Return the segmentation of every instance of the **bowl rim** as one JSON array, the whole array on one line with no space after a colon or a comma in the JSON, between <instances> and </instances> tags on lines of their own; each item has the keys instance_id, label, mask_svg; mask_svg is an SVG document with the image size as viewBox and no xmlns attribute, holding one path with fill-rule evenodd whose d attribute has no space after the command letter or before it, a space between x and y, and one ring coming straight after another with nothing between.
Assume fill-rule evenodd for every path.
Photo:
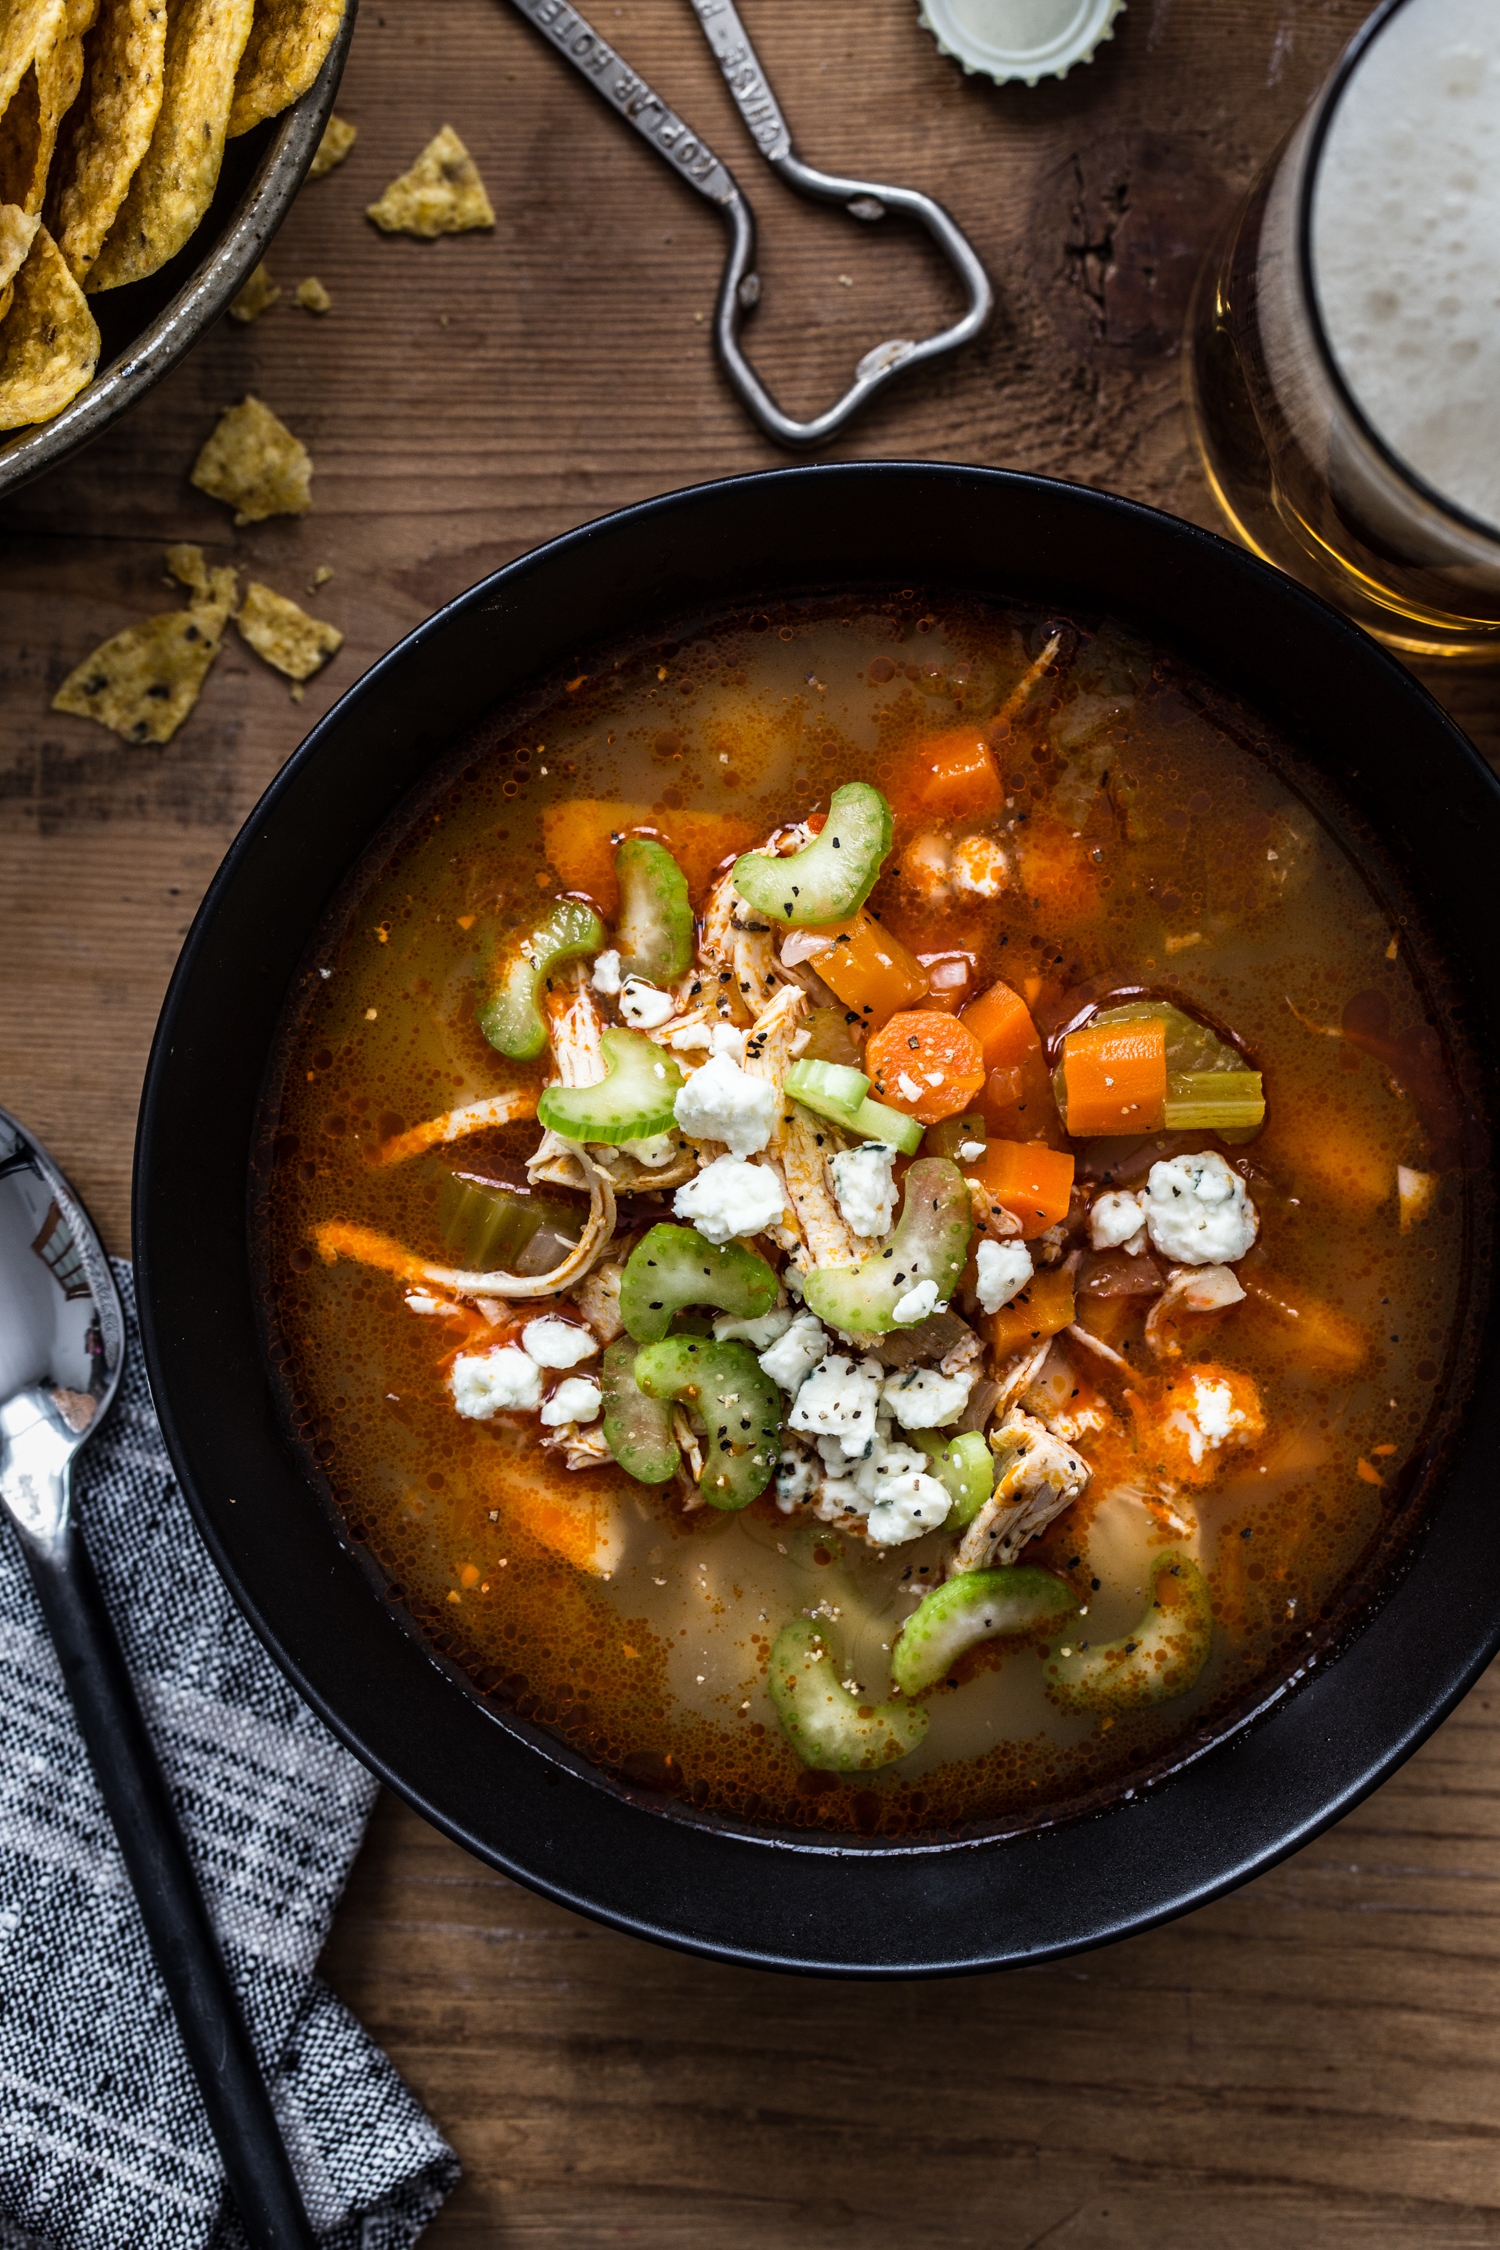
<instances>
[{"instance_id":1,"label":"bowl rim","mask_svg":"<svg viewBox=\"0 0 1500 2250\"><path fill-rule=\"evenodd\" d=\"M274 120L274 130L216 245L197 265L168 303L56 417L0 439L0 500L19 490L93 440L170 371L229 304L266 252L306 176L331 113L353 32L359 0L345 0L343 15L313 86Z\"/></svg>"},{"instance_id":2,"label":"bowl rim","mask_svg":"<svg viewBox=\"0 0 1500 2250\"><path fill-rule=\"evenodd\" d=\"M1476 870L1500 837L1500 783L1420 682L1350 621L1251 555L1199 527L1116 495L1019 472L926 462L848 462L784 466L648 499L568 532L492 573L414 629L343 695L276 776L231 847L188 934L164 1004L143 1087L135 1171L135 1239L143 1344L166 1443L201 1533L244 1612L296 1686L351 1749L418 1812L475 1855L573 1910L663 1944L763 1967L865 1977L955 1975L1076 1952L1173 1918L1275 1864L1355 1806L1427 1738L1500 1648L1500 1514L1488 1499L1500 1426L1500 1382L1478 1390L1411 1567L1338 1658L1277 1692L1270 1721L1242 1728L1148 1790L1127 1792L1104 1812L1008 1838L890 1840L874 1848L842 1836L754 1834L669 1819L590 1780L581 1761L503 1729L379 1608L358 1565L327 1524L316 1549L326 1570L313 1605L273 1567L275 1540L302 1533L270 1483L291 1473L263 1448L257 1505L237 1504L252 1470L224 1463L224 1434L193 1391L214 1379L199 1324L221 1331L248 1279L248 1246L213 1226L216 1283L201 1285L175 1204L188 1147L182 1118L216 1008L235 976L233 913L274 861L308 849L299 797L357 727L389 747L401 729L401 681L443 665L443 641L514 622L560 571L609 568L611 553L662 556L717 510L748 512L816 492L821 517L860 485L911 504L927 489L1005 507L1019 522L1077 537L1127 536L1146 561L1172 555L1216 604L1272 624L1283 660L1305 645L1420 736ZM388 812L383 810L323 886L325 907ZM1491 1303L1484 1358L1492 1373L1500 1356ZM601 621L579 638L603 642L630 628ZM1486 1020L1482 1048L1493 1068L1493 1023ZM235 1427L254 1446L253 1413ZM346 1633L348 1664L331 1651ZM255 1527L262 1502L275 1523Z\"/></svg>"}]
</instances>

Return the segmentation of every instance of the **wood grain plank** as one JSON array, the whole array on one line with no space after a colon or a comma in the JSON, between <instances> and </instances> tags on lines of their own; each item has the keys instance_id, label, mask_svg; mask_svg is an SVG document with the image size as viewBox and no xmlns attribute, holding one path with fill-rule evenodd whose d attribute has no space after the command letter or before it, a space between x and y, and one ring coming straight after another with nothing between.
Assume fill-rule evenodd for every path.
<instances>
[{"instance_id":1,"label":"wood grain plank","mask_svg":"<svg viewBox=\"0 0 1500 2250\"><path fill-rule=\"evenodd\" d=\"M706 329L723 247L716 219L613 121L501 0L365 0L339 108L361 131L349 163L302 194L269 257L287 297L254 328L223 322L128 420L0 515L0 1096L45 1134L120 1248L126 1244L131 1127L152 1026L181 939L223 849L311 721L399 635L489 569L593 515L662 490L783 460L747 423L713 366ZM1423 1751L1368 1803L1286 1865L1166 1931L1010 1976L908 1987L817 1985L687 1959L602 1930L491 1874L386 1796L340 1912L324 1965L459 2146L467 2176L428 2238L445 2250L591 2250L607 2242L880 2250L1286 2250L1489 2250L1500 2241L1500 1675L1492 1674ZM1178 333L1189 280L1214 230L1367 10L1365 0L1135 0L1092 66L1031 90L964 78L935 52L910 0L746 0L751 25L808 158L929 186L969 227L998 280L1000 312L982 345L882 402L829 456L978 460L1100 484L1210 524L1181 409ZM918 243L796 204L755 164L682 0L625 0L596 17L740 172L760 213L765 294L752 349L785 400L802 410L834 394L868 344L942 315L946 287ZM47 707L55 684L100 637L168 602L161 550L181 538L301 599L348 637L302 705L232 637L191 724L164 752L140 752ZM316 463L312 514L239 530L186 479L218 411L251 388L307 441ZM499 215L494 234L427 245L379 237L362 210L446 120L474 151ZM1423 673L1488 755L1500 756L1500 684L1492 670ZM315 272L335 301L321 321L291 307L291 286Z\"/></svg>"}]
</instances>

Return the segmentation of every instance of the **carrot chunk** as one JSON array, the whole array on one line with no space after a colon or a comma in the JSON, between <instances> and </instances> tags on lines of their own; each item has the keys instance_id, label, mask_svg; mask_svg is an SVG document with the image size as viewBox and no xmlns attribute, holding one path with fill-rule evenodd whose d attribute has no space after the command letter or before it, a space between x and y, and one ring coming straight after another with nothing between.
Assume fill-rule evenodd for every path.
<instances>
[{"instance_id":1,"label":"carrot chunk","mask_svg":"<svg viewBox=\"0 0 1500 2250\"><path fill-rule=\"evenodd\" d=\"M986 1073L978 1042L960 1021L941 1011L921 1010L895 1014L867 1043L865 1065L874 1097L930 1125L962 1112L985 1082Z\"/></svg>"},{"instance_id":2,"label":"carrot chunk","mask_svg":"<svg viewBox=\"0 0 1500 2250\"><path fill-rule=\"evenodd\" d=\"M1004 803L1004 788L994 756L976 729L957 729L922 744L915 754L911 802L913 810L923 815L943 815L954 818L980 818L998 811Z\"/></svg>"},{"instance_id":3,"label":"carrot chunk","mask_svg":"<svg viewBox=\"0 0 1500 2250\"><path fill-rule=\"evenodd\" d=\"M1039 1142L989 1141L984 1155L969 1174L987 1194L1021 1222L1023 1239L1034 1239L1067 1215L1075 1169L1075 1158Z\"/></svg>"},{"instance_id":4,"label":"carrot chunk","mask_svg":"<svg viewBox=\"0 0 1500 2250\"><path fill-rule=\"evenodd\" d=\"M1069 1327L1074 1319L1074 1276L1060 1268L1038 1272L1026 1289L995 1313L985 1317L984 1326L990 1346L1001 1356L1017 1351Z\"/></svg>"},{"instance_id":5,"label":"carrot chunk","mask_svg":"<svg viewBox=\"0 0 1500 2250\"><path fill-rule=\"evenodd\" d=\"M545 807L542 818L543 836L549 864L556 870L562 889L584 891L611 921L618 911L619 895L614 858L622 833L643 828L660 837L678 860L694 898L701 898L714 868L728 853L743 851L755 842L756 825L740 816L696 811L657 812L648 803L617 799L577 798Z\"/></svg>"},{"instance_id":6,"label":"carrot chunk","mask_svg":"<svg viewBox=\"0 0 1500 2250\"><path fill-rule=\"evenodd\" d=\"M928 990L927 971L877 919L863 912L847 921L807 932L809 936L828 937L830 946L810 956L810 965L819 977L859 1018L859 1033L877 1028L897 1011L925 998Z\"/></svg>"},{"instance_id":7,"label":"carrot chunk","mask_svg":"<svg viewBox=\"0 0 1500 2250\"><path fill-rule=\"evenodd\" d=\"M1073 1137L1121 1135L1150 1131L1160 1123L1168 1089L1163 1018L1091 1026L1064 1041L1064 1073L1067 1129Z\"/></svg>"},{"instance_id":8,"label":"carrot chunk","mask_svg":"<svg viewBox=\"0 0 1500 2250\"><path fill-rule=\"evenodd\" d=\"M1040 1039L1024 999L1007 984L999 980L960 1013L960 1020L979 1042L987 1072L1018 1070L1027 1058L1040 1052Z\"/></svg>"}]
</instances>

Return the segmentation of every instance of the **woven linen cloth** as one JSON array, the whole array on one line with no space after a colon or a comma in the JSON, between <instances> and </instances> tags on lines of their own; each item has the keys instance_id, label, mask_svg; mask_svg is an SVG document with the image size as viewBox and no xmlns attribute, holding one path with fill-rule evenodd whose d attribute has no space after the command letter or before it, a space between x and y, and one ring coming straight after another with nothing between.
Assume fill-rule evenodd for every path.
<instances>
[{"instance_id":1,"label":"woven linen cloth","mask_svg":"<svg viewBox=\"0 0 1500 2250\"><path fill-rule=\"evenodd\" d=\"M313 1972L336 1902L362 1837L377 1785L296 1695L239 1614L200 1540L167 1457L146 1384L129 1265L115 1263L129 1331L125 1372L113 1410L75 1464L75 1504L258 2051L315 2230L330 2250L399 2250L415 2241L459 2176L457 2160L379 2048ZM14 1533L0 1530L0 2245L5 2250L236 2250L244 2239L225 2192L222 2170Z\"/></svg>"}]
</instances>

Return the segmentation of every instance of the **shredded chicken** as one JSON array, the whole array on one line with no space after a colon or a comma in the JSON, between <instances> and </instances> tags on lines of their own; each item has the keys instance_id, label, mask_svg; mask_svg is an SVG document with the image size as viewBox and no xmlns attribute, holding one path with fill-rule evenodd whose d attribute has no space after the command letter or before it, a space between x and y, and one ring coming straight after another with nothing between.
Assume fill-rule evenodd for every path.
<instances>
[{"instance_id":1,"label":"shredded chicken","mask_svg":"<svg viewBox=\"0 0 1500 2250\"><path fill-rule=\"evenodd\" d=\"M966 1530L948 1564L948 1575L1009 1564L1027 1541L1043 1529L1084 1491L1092 1475L1088 1462L1031 1416L1014 1407L990 1439L996 1458L995 1492Z\"/></svg>"},{"instance_id":2,"label":"shredded chicken","mask_svg":"<svg viewBox=\"0 0 1500 2250\"><path fill-rule=\"evenodd\" d=\"M519 1089L470 1102L391 1137L375 1151L375 1161L382 1166L398 1163L434 1147L446 1145L484 1129L536 1116L536 1091Z\"/></svg>"},{"instance_id":3,"label":"shredded chicken","mask_svg":"<svg viewBox=\"0 0 1500 2250\"><path fill-rule=\"evenodd\" d=\"M604 1023L588 978L588 963L574 962L551 979L543 1000L556 1072L551 1082L569 1088L597 1084L607 1075L601 1042ZM617 1194L660 1192L680 1185L693 1176L698 1162L690 1144L683 1140L667 1165L652 1168L640 1162L628 1149L591 1143L590 1154ZM527 1165L528 1179L576 1189L589 1185L570 1142L548 1128Z\"/></svg>"},{"instance_id":4,"label":"shredded chicken","mask_svg":"<svg viewBox=\"0 0 1500 2250\"><path fill-rule=\"evenodd\" d=\"M581 1148L572 1150L591 1195L590 1215L580 1241L556 1268L538 1276L520 1276L501 1271L477 1272L451 1268L419 1259L376 1230L344 1221L323 1222L313 1232L319 1254L330 1264L341 1258L388 1272L408 1283L424 1284L468 1301L529 1299L554 1296L574 1286L591 1268L608 1245L616 1224L615 1194L608 1179Z\"/></svg>"},{"instance_id":5,"label":"shredded chicken","mask_svg":"<svg viewBox=\"0 0 1500 2250\"><path fill-rule=\"evenodd\" d=\"M1180 1358L1181 1348L1175 1333L1175 1322L1182 1313L1203 1314L1221 1310L1244 1299L1246 1293L1232 1269L1225 1264L1202 1266L1182 1266L1170 1270L1164 1291L1152 1304L1145 1323L1146 1341L1158 1358Z\"/></svg>"},{"instance_id":6,"label":"shredded chicken","mask_svg":"<svg viewBox=\"0 0 1500 2250\"><path fill-rule=\"evenodd\" d=\"M541 1429L540 1442L543 1449L563 1451L565 1466L572 1472L610 1464L613 1458L604 1436L602 1424L596 1423L583 1427L574 1422L552 1429Z\"/></svg>"}]
</instances>

